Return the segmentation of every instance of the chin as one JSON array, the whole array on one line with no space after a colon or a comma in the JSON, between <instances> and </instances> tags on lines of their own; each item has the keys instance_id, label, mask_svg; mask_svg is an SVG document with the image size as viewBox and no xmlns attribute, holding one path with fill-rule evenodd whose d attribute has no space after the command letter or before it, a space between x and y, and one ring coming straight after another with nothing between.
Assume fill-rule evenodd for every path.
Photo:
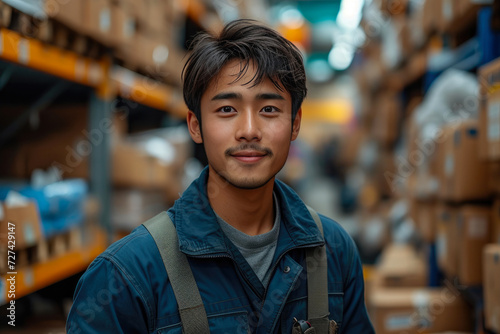
<instances>
[{"instance_id":1,"label":"chin","mask_svg":"<svg viewBox=\"0 0 500 334\"><path fill-rule=\"evenodd\" d=\"M218 173L222 178L226 180L229 184L236 188L248 190L257 189L262 187L269 183L274 177L274 175L270 176L262 177L255 177L235 176L220 174Z\"/></svg>"},{"instance_id":2,"label":"chin","mask_svg":"<svg viewBox=\"0 0 500 334\"><path fill-rule=\"evenodd\" d=\"M234 182L229 181L230 184L239 189L244 189L249 190L261 188L269 182L269 180L265 181L267 182L257 181L252 179L250 180L238 180Z\"/></svg>"}]
</instances>

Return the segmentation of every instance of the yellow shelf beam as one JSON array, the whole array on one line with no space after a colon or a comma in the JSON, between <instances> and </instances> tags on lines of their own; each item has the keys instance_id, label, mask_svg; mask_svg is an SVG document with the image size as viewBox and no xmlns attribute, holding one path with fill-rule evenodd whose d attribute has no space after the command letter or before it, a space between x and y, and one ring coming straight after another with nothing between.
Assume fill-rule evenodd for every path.
<instances>
[{"instance_id":1,"label":"yellow shelf beam","mask_svg":"<svg viewBox=\"0 0 500 334\"><path fill-rule=\"evenodd\" d=\"M0 32L0 58L12 62L46 73L75 82L89 86L96 87L100 86L106 78L107 67L105 61L98 61L85 57L81 56L74 52L61 49L32 38L22 36L16 32L1 27Z\"/></svg>"},{"instance_id":2,"label":"yellow shelf beam","mask_svg":"<svg viewBox=\"0 0 500 334\"><path fill-rule=\"evenodd\" d=\"M178 117L184 118L187 112L179 89L159 82L118 66L110 67L108 62L104 60L99 61L81 56L74 52L61 49L32 38L22 36L18 33L4 28L0 28L0 59L6 60L21 65L67 80L96 88L99 95L108 100L113 98L116 94L142 104L161 110L167 111Z\"/></svg>"},{"instance_id":3,"label":"yellow shelf beam","mask_svg":"<svg viewBox=\"0 0 500 334\"><path fill-rule=\"evenodd\" d=\"M176 116L184 119L187 113L187 108L184 103L180 89L156 81L119 66L114 66L111 71L111 78L112 84L116 86L118 93L122 97L147 106L161 110L167 111Z\"/></svg>"},{"instance_id":4,"label":"yellow shelf beam","mask_svg":"<svg viewBox=\"0 0 500 334\"><path fill-rule=\"evenodd\" d=\"M72 250L60 256L51 259L47 261L35 264L29 267L19 268L15 277L15 300L20 298L71 276L85 270L92 261L107 248L107 241L105 233L99 229L92 229L92 243L84 245L78 249ZM6 280L9 276L2 276L0 285L5 286L4 296L0 296L0 306L10 300L8 297L10 284Z\"/></svg>"}]
</instances>

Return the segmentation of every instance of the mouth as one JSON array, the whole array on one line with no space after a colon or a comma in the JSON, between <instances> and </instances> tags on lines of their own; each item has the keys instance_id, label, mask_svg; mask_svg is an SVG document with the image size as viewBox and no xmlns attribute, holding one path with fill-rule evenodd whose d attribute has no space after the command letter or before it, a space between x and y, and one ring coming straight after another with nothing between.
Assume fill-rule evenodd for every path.
<instances>
[{"instance_id":1,"label":"mouth","mask_svg":"<svg viewBox=\"0 0 500 334\"><path fill-rule=\"evenodd\" d=\"M242 162L247 163L253 163L257 162L261 160L268 155L266 152L254 151L247 150L249 151L240 151L230 154L230 156Z\"/></svg>"}]
</instances>

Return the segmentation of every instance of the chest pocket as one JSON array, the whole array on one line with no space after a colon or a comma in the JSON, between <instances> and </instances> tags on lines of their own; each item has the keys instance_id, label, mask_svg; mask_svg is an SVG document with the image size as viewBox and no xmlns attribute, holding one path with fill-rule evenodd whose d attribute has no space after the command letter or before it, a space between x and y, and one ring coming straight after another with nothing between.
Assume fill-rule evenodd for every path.
<instances>
[{"instance_id":1,"label":"chest pocket","mask_svg":"<svg viewBox=\"0 0 500 334\"><path fill-rule=\"evenodd\" d=\"M211 334L246 334L250 333L248 321L248 313L245 311L238 312L228 313L207 316ZM166 333L171 334L182 334L182 326L180 322L176 324L172 325L161 328L157 330L156 334L162 334Z\"/></svg>"},{"instance_id":2,"label":"chest pocket","mask_svg":"<svg viewBox=\"0 0 500 334\"><path fill-rule=\"evenodd\" d=\"M296 317L298 319L303 320L307 319L307 297L302 297L290 301L286 303L284 311L282 314L288 315L288 318L283 316L280 320L281 327L279 333L292 333L293 321L293 317ZM343 319L343 299L344 295L343 292L329 292L328 296L330 316L329 317L330 320L335 320L340 329Z\"/></svg>"}]
</instances>

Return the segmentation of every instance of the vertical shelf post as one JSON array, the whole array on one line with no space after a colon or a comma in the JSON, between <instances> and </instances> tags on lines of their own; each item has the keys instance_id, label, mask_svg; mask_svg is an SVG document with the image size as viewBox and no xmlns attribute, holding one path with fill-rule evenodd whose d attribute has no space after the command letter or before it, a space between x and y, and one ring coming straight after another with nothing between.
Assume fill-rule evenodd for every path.
<instances>
[{"instance_id":1,"label":"vertical shelf post","mask_svg":"<svg viewBox=\"0 0 500 334\"><path fill-rule=\"evenodd\" d=\"M112 185L111 178L111 142L112 120L113 111L112 108L112 102L116 92L112 88L111 82L108 75L101 85L91 92L89 109L89 132L91 137L92 150L90 156L90 190L92 194L98 201L100 210L99 215L100 224L106 230L109 244L112 240L111 213L111 189ZM105 73L109 73L109 66L106 66Z\"/></svg>"}]
</instances>

